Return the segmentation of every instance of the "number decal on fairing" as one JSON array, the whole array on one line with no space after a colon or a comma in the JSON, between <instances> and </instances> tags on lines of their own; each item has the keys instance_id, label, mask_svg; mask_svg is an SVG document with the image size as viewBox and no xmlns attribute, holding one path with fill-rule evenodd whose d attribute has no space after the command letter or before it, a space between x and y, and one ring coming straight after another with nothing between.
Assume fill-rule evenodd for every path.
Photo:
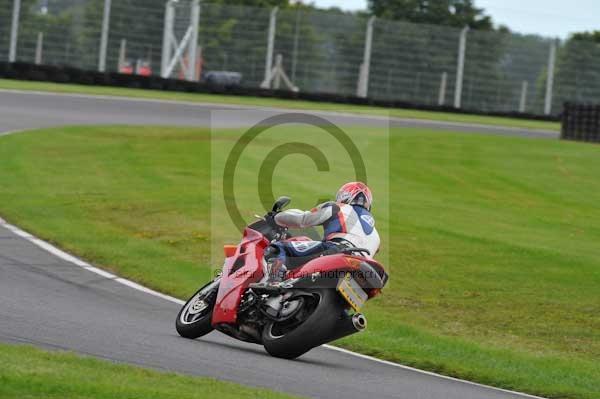
<instances>
[{"instance_id":1,"label":"number decal on fairing","mask_svg":"<svg viewBox=\"0 0 600 399\"><path fill-rule=\"evenodd\" d=\"M298 241L296 242L291 242L292 247L297 251L302 253L310 250L321 244L321 242L319 241L314 241L306 242Z\"/></svg>"}]
</instances>

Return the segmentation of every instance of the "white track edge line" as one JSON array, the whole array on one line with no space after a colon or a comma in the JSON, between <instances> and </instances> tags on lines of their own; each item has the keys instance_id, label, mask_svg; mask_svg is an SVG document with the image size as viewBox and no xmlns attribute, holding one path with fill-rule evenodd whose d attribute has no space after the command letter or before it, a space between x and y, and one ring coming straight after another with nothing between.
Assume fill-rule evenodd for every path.
<instances>
[{"instance_id":1,"label":"white track edge line","mask_svg":"<svg viewBox=\"0 0 600 399\"><path fill-rule=\"evenodd\" d=\"M0 226L7 229L16 235L30 242L51 254L61 259L98 275L134 289L159 298L181 305L185 304L185 301L156 291L124 278L119 277L113 274L93 266L86 262L56 247L49 243L38 238L14 225L10 224L0 217ZM547 399L542 397L495 387L453 377L443 375L423 370L362 354L331 345L321 345L325 348L347 354L356 357L386 365L443 379L507 393L520 396L525 398L540 399Z\"/></svg>"},{"instance_id":2,"label":"white track edge line","mask_svg":"<svg viewBox=\"0 0 600 399\"><path fill-rule=\"evenodd\" d=\"M355 352L342 348L331 345L322 345L322 347L364 359L383 364L403 369L409 371L411 371L443 379L475 386L488 389L516 395L527 398L538 399L548 399L542 397L496 387L461 379L440 374L433 372L427 371L381 359Z\"/></svg>"},{"instance_id":3,"label":"white track edge line","mask_svg":"<svg viewBox=\"0 0 600 399\"><path fill-rule=\"evenodd\" d=\"M185 302L181 300L165 294L156 291L129 280L120 277L104 270L98 268L56 247L51 244L36 237L0 218L0 226L4 227L16 235L30 242L51 254L65 261L108 279L112 280L145 293L161 298L177 304L183 305Z\"/></svg>"},{"instance_id":4,"label":"white track edge line","mask_svg":"<svg viewBox=\"0 0 600 399\"><path fill-rule=\"evenodd\" d=\"M8 89L0 89L0 93L28 94L44 96L58 96L79 98L112 100L121 101L178 104L201 107L211 106L229 109L262 110L276 112L281 112L308 113L335 116L360 118L384 121L394 121L410 123L424 123L437 126L456 127L497 129L500 131L525 132L546 134L550 136L559 134L559 132L534 128L504 126L463 122L444 121L425 119L394 117L389 116L364 113L355 113L339 111L327 111L315 109L311 110L307 110L291 108L279 107L257 106L238 104L217 103L162 99L125 96L105 95L96 95L80 93L71 93L44 91Z\"/></svg>"},{"instance_id":5,"label":"white track edge line","mask_svg":"<svg viewBox=\"0 0 600 399\"><path fill-rule=\"evenodd\" d=\"M16 129L18 130L0 131L0 137L5 136L6 136L18 133L24 132L28 130L33 130L31 129Z\"/></svg>"}]
</instances>

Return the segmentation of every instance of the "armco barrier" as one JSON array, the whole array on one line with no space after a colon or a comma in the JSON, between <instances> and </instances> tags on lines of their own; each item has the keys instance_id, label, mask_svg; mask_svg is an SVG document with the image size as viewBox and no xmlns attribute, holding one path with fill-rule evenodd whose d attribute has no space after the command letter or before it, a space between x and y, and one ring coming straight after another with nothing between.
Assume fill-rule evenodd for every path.
<instances>
[{"instance_id":1,"label":"armco barrier","mask_svg":"<svg viewBox=\"0 0 600 399\"><path fill-rule=\"evenodd\" d=\"M21 62L9 63L0 63L0 78L35 81L121 87L186 92L223 94L227 95L261 97L355 105L367 105L383 107L454 113L506 117L534 120L559 121L561 117L512 112L508 113L486 112L464 109L458 109L448 106L433 106L400 101L379 100L325 93L294 92L281 90L269 90L257 88L220 86L202 83L171 79L165 79L158 77L95 72L69 67L42 65Z\"/></svg>"},{"instance_id":2,"label":"armco barrier","mask_svg":"<svg viewBox=\"0 0 600 399\"><path fill-rule=\"evenodd\" d=\"M600 105L569 103L565 103L562 117L561 139L592 142L600 142Z\"/></svg>"}]
</instances>

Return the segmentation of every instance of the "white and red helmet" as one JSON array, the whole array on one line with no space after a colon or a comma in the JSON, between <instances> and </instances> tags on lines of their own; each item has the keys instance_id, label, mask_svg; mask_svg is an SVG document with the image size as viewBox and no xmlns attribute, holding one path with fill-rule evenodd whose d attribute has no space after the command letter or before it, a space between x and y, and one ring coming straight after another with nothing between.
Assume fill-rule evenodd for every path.
<instances>
[{"instance_id":1,"label":"white and red helmet","mask_svg":"<svg viewBox=\"0 0 600 399\"><path fill-rule=\"evenodd\" d=\"M371 191L367 185L361 182L350 182L343 185L338 191L336 197L336 202L344 203L352 205L360 205L370 211L373 199Z\"/></svg>"}]
</instances>

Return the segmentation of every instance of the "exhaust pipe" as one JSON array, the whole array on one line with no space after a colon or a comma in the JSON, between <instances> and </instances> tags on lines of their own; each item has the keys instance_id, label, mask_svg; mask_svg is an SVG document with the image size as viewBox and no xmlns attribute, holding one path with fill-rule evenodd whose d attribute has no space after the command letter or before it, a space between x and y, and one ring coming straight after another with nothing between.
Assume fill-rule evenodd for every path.
<instances>
[{"instance_id":1,"label":"exhaust pipe","mask_svg":"<svg viewBox=\"0 0 600 399\"><path fill-rule=\"evenodd\" d=\"M362 314L358 313L352 316L352 323L357 332L364 330L367 326L367 320L365 316Z\"/></svg>"},{"instance_id":2,"label":"exhaust pipe","mask_svg":"<svg viewBox=\"0 0 600 399\"><path fill-rule=\"evenodd\" d=\"M330 334L326 335L327 338L320 344L324 344L333 341L337 340L350 335L364 330L367 326L367 320L365 316L359 313L357 313L351 317L347 317L338 321L335 325L333 329Z\"/></svg>"}]
</instances>

